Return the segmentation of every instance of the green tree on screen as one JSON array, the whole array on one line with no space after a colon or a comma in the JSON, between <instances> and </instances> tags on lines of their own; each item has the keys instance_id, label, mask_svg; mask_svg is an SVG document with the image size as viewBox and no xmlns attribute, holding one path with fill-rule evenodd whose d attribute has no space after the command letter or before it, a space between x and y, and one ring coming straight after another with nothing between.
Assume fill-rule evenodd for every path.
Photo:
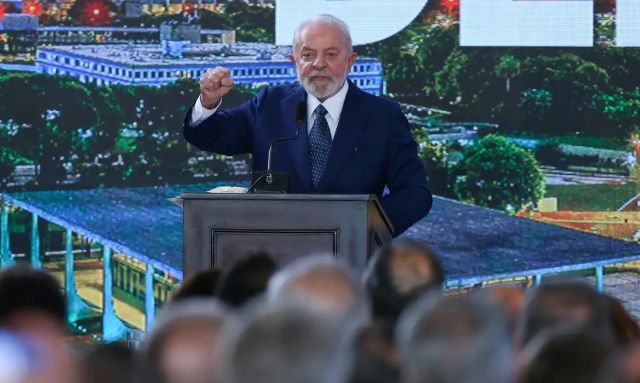
<instances>
[{"instance_id":1,"label":"green tree on screen","mask_svg":"<svg viewBox=\"0 0 640 383\"><path fill-rule=\"evenodd\" d=\"M511 55L502 55L499 62L495 68L495 72L498 77L505 79L506 83L505 85L507 94L510 90L510 85L511 79L519 75L520 73L521 62L515 56Z\"/></svg>"},{"instance_id":2,"label":"green tree on screen","mask_svg":"<svg viewBox=\"0 0 640 383\"><path fill-rule=\"evenodd\" d=\"M510 142L503 137L495 135L488 135L466 150L464 154L464 159L457 164L454 171L457 176L454 188L456 194L460 200L478 205L512 212L519 209L525 204L538 201L544 194L545 186L545 178L536 160L532 154Z\"/></svg>"}]
</instances>

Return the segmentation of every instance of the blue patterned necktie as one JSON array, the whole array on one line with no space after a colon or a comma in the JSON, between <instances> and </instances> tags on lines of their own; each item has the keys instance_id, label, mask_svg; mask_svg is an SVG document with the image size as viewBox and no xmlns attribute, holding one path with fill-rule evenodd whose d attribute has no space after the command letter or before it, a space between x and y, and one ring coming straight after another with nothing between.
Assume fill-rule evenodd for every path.
<instances>
[{"instance_id":1,"label":"blue patterned necktie","mask_svg":"<svg viewBox=\"0 0 640 383\"><path fill-rule=\"evenodd\" d=\"M332 139L328 123L325 116L328 112L321 103L315 110L315 119L309 134L310 158L311 165L313 186L316 188L324 172L331 147Z\"/></svg>"}]
</instances>

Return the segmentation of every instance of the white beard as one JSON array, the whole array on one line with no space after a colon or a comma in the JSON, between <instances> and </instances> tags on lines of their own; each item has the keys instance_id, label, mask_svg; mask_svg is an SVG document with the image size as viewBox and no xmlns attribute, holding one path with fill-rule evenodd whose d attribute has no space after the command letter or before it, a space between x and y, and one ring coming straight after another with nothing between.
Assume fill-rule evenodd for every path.
<instances>
[{"instance_id":1,"label":"white beard","mask_svg":"<svg viewBox=\"0 0 640 383\"><path fill-rule=\"evenodd\" d=\"M325 72L312 72L307 76L303 78L300 74L300 71L297 71L298 80L303 86L306 91L322 101L336 94L343 86L347 76L346 74L340 78L335 77L329 73ZM327 85L321 86L316 86L310 79L315 76L325 76L330 78L332 80Z\"/></svg>"}]
</instances>

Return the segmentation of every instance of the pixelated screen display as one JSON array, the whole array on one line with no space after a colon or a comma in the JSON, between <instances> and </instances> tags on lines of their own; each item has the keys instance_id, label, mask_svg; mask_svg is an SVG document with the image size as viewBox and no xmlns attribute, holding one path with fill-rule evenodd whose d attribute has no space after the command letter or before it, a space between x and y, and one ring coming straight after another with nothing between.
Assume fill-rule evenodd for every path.
<instances>
[{"instance_id":1,"label":"pixelated screen display","mask_svg":"<svg viewBox=\"0 0 640 383\"><path fill-rule=\"evenodd\" d=\"M328 12L348 22L358 56L349 78L366 92L397 101L408 119L434 195L499 211L501 217L521 217L571 230L556 238L569 238L571 233L590 233L608 248L640 242L639 156L640 144L640 1L634 0L44 0L0 1L0 189L7 207L3 210L2 265L18 262L39 264L54 271L75 292L77 331L93 332L92 312L114 310L129 328L144 328L152 303L159 308L182 278L182 211L166 199L186 190L199 191L222 185L247 186L251 169L251 155L226 156L201 151L187 144L181 133L185 115L199 95L198 80L207 69L217 66L229 67L236 86L223 100L223 109L251 99L264 86L297 82L295 69L288 58L294 28L308 16ZM535 239L505 244L496 239L512 227L495 225L479 216L474 222L472 240L483 246L495 242L496 253L487 250L488 266L512 264L517 256L499 262L500 254L528 246L535 251ZM104 278L112 278L115 309L102 292ZM619 267L616 272L635 274L638 266ZM106 327L115 335L121 328L114 320ZM144 293L152 287L155 301L150 304Z\"/></svg>"}]
</instances>

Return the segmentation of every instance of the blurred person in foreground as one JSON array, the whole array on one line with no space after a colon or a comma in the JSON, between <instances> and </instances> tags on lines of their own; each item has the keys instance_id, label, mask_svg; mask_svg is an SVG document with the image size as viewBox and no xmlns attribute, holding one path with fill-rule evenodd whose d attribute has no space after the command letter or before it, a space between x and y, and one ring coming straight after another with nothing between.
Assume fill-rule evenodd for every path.
<instances>
[{"instance_id":1,"label":"blurred person in foreground","mask_svg":"<svg viewBox=\"0 0 640 383\"><path fill-rule=\"evenodd\" d=\"M351 354L346 346L353 333L333 321L328 321L322 316L295 302L281 301L277 303L261 301L254 301L226 325L220 363L221 368L220 383L347 383L351 366Z\"/></svg>"},{"instance_id":2,"label":"blurred person in foreground","mask_svg":"<svg viewBox=\"0 0 640 383\"><path fill-rule=\"evenodd\" d=\"M218 298L229 306L236 308L261 295L266 291L269 281L278 269L277 265L270 255L266 253L260 252L261 253L251 254L236 263L225 273L217 290Z\"/></svg>"},{"instance_id":3,"label":"blurred person in foreground","mask_svg":"<svg viewBox=\"0 0 640 383\"><path fill-rule=\"evenodd\" d=\"M400 358L402 383L511 383L514 377L514 360L512 343L502 311L482 300L478 300L472 297L443 297L436 293L429 293L409 307L400 318L396 332Z\"/></svg>"},{"instance_id":4,"label":"blurred person in foreground","mask_svg":"<svg viewBox=\"0 0 640 383\"><path fill-rule=\"evenodd\" d=\"M80 383L134 383L135 376L134 361L134 353L124 345L114 343L110 344L100 344L92 345L88 351L80 357L80 375Z\"/></svg>"},{"instance_id":5,"label":"blurred person in foreground","mask_svg":"<svg viewBox=\"0 0 640 383\"><path fill-rule=\"evenodd\" d=\"M348 321L350 326L358 327L368 322L370 318L370 307L363 287L351 269L329 255L316 255L298 259L274 275L268 286L268 299L272 302L295 302L306 307L316 313L340 321Z\"/></svg>"},{"instance_id":6,"label":"blurred person in foreground","mask_svg":"<svg viewBox=\"0 0 640 383\"><path fill-rule=\"evenodd\" d=\"M600 383L640 383L640 342L635 342L620 349L610 358L602 372Z\"/></svg>"},{"instance_id":7,"label":"blurred person in foreground","mask_svg":"<svg viewBox=\"0 0 640 383\"><path fill-rule=\"evenodd\" d=\"M519 340L518 325L522 316L525 300L525 290L521 285L515 284L498 284L485 287L474 291L473 295L480 299L484 299L500 308L503 312L507 321L508 329L514 340L514 345L519 345Z\"/></svg>"},{"instance_id":8,"label":"blurred person in foreground","mask_svg":"<svg viewBox=\"0 0 640 383\"><path fill-rule=\"evenodd\" d=\"M215 296L218 287L222 278L222 271L215 269L207 269L198 271L186 279L171 296L170 303L173 303L198 297L199 298L211 298Z\"/></svg>"},{"instance_id":9,"label":"blurred person in foreground","mask_svg":"<svg viewBox=\"0 0 640 383\"><path fill-rule=\"evenodd\" d=\"M59 383L77 382L77 365L67 342L67 312L65 299L61 287L54 277L45 271L35 269L25 265L18 265L0 271L0 329L8 330L21 337L32 351L33 356L37 364L32 372L30 381L36 382Z\"/></svg>"},{"instance_id":10,"label":"blurred person in foreground","mask_svg":"<svg viewBox=\"0 0 640 383\"><path fill-rule=\"evenodd\" d=\"M558 280L545 283L534 290L525 306L522 324L522 331L520 337L524 346L540 333L546 330L581 330L594 336L606 344L610 344L616 341L611 318L611 310L610 303L604 295L598 292L591 286L583 282L571 280Z\"/></svg>"},{"instance_id":11,"label":"blurred person in foreground","mask_svg":"<svg viewBox=\"0 0 640 383\"><path fill-rule=\"evenodd\" d=\"M172 383L212 383L217 372L215 363L223 326L228 316L226 308L215 299L193 298L169 305L160 312L154 328L144 346L144 361L141 372L143 380L147 382Z\"/></svg>"},{"instance_id":12,"label":"blurred person in foreground","mask_svg":"<svg viewBox=\"0 0 640 383\"><path fill-rule=\"evenodd\" d=\"M430 289L442 290L444 282L444 271L439 258L432 250L417 241L403 238L394 240L391 245L384 248L370 260L364 277L364 281L368 293L372 301L374 318L385 320L393 324L406 306Z\"/></svg>"},{"instance_id":13,"label":"blurred person in foreground","mask_svg":"<svg viewBox=\"0 0 640 383\"><path fill-rule=\"evenodd\" d=\"M383 321L377 321L368 324L359 331L354 339L354 343L352 348L354 353L354 367L349 382L352 383L400 383L399 361L393 333L394 329L390 323Z\"/></svg>"},{"instance_id":14,"label":"blurred person in foreground","mask_svg":"<svg viewBox=\"0 0 640 383\"><path fill-rule=\"evenodd\" d=\"M523 354L523 370L520 374L520 383L598 383L605 363L611 352L612 348L607 344L587 332L569 329L565 330L546 330L536 336L534 340L529 343Z\"/></svg>"}]
</instances>

